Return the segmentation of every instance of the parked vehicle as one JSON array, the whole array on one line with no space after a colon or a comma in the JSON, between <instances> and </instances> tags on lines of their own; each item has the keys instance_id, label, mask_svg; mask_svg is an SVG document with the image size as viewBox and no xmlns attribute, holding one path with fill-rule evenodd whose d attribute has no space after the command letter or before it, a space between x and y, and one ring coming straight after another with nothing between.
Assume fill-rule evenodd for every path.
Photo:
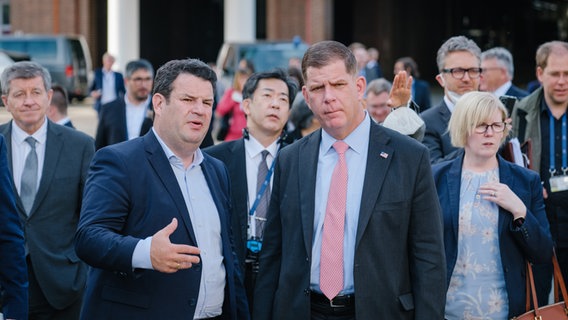
<instances>
[{"instance_id":1,"label":"parked vehicle","mask_svg":"<svg viewBox=\"0 0 568 320\"><path fill-rule=\"evenodd\" d=\"M309 46L298 37L296 37L291 41L258 41L245 43L239 42L234 42L224 43L220 49L217 60L217 65L222 71L224 80L231 80L238 66L238 62L244 58L252 61L256 72L266 71L276 67L287 69L290 59L301 59Z\"/></svg>"},{"instance_id":2,"label":"parked vehicle","mask_svg":"<svg viewBox=\"0 0 568 320\"><path fill-rule=\"evenodd\" d=\"M66 88L70 99L75 98L81 100L88 95L89 83L89 77L92 67L91 59L87 44L83 36L61 35L6 35L0 36L0 49L26 53L29 55L32 61L36 61L49 70L53 83L56 83Z\"/></svg>"}]
</instances>

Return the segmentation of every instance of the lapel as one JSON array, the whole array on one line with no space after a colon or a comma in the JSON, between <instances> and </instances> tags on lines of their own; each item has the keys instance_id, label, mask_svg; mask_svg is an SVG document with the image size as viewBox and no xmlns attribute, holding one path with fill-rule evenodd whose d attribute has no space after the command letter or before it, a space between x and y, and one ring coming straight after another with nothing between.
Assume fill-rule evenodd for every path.
<instances>
[{"instance_id":1,"label":"lapel","mask_svg":"<svg viewBox=\"0 0 568 320\"><path fill-rule=\"evenodd\" d=\"M122 141L128 141L128 129L126 117L126 104L123 98L119 99L120 103L117 105L116 120L119 128L121 128Z\"/></svg>"},{"instance_id":2,"label":"lapel","mask_svg":"<svg viewBox=\"0 0 568 320\"><path fill-rule=\"evenodd\" d=\"M395 155L395 150L389 144L390 138L386 133L384 129L370 120L371 124L369 144L365 176L361 200L361 204L356 237L355 249L357 249L376 204L392 159Z\"/></svg>"},{"instance_id":3,"label":"lapel","mask_svg":"<svg viewBox=\"0 0 568 320\"><path fill-rule=\"evenodd\" d=\"M508 186L512 191L516 193L516 188L514 184L514 180L512 176L511 168L507 165L502 157L498 156L499 178L499 182ZM498 227L498 231L499 235L507 231L507 227L508 223L511 219L512 215L505 211L503 208L499 207ZM501 237L498 238L501 239Z\"/></svg>"},{"instance_id":4,"label":"lapel","mask_svg":"<svg viewBox=\"0 0 568 320\"><path fill-rule=\"evenodd\" d=\"M451 113L448 107L443 99L442 98L441 106L440 104L439 111L440 113L444 123L447 125L448 124L451 117ZM446 129L447 128L444 128L444 132Z\"/></svg>"},{"instance_id":5,"label":"lapel","mask_svg":"<svg viewBox=\"0 0 568 320\"><path fill-rule=\"evenodd\" d=\"M455 239L458 239L459 208L459 202L461 183L462 164L463 162L464 153L462 152L460 156L454 160L453 160L449 171L447 183L448 183L448 188L449 210L450 215Z\"/></svg>"},{"instance_id":6,"label":"lapel","mask_svg":"<svg viewBox=\"0 0 568 320\"><path fill-rule=\"evenodd\" d=\"M42 175L37 193L29 216L31 217L35 212L40 204L46 196L51 185L55 173L57 169L57 164L58 164L64 143L63 139L61 137L61 127L53 123L49 120L47 120L47 135L46 140L44 164L43 163Z\"/></svg>"},{"instance_id":7,"label":"lapel","mask_svg":"<svg viewBox=\"0 0 568 320\"><path fill-rule=\"evenodd\" d=\"M13 173L10 174L13 188L16 199L16 204L19 210L21 218L28 219L34 214L40 204L46 196L54 176L64 142L60 136L61 132L58 127L49 120L47 120L47 131L44 161L41 178L34 202L31 210L29 216L26 215L18 192L13 180ZM11 136L12 120L9 123L3 126L1 132L6 137L7 152L9 168L13 172Z\"/></svg>"},{"instance_id":8,"label":"lapel","mask_svg":"<svg viewBox=\"0 0 568 320\"><path fill-rule=\"evenodd\" d=\"M153 124L153 109L152 102L150 101L146 108L146 114L144 118L140 129L139 136L142 136L146 134L152 126Z\"/></svg>"},{"instance_id":9,"label":"lapel","mask_svg":"<svg viewBox=\"0 0 568 320\"><path fill-rule=\"evenodd\" d=\"M12 150L12 146L11 133L13 120L12 120L2 126L0 132L5 138L7 151L7 155L8 165L10 172L10 176L13 192L15 196L17 208L19 213L21 217L25 217L26 215L22 215L23 212L25 212L18 192L13 179L13 169Z\"/></svg>"},{"instance_id":10,"label":"lapel","mask_svg":"<svg viewBox=\"0 0 568 320\"><path fill-rule=\"evenodd\" d=\"M197 245L197 243L187 208L182 194L175 176L172 170L169 162L154 134L151 130L143 139L144 146L148 160L151 166L169 194L173 200L175 205L178 210L179 214L178 220L182 221L193 243L190 245Z\"/></svg>"},{"instance_id":11,"label":"lapel","mask_svg":"<svg viewBox=\"0 0 568 320\"><path fill-rule=\"evenodd\" d=\"M229 165L228 170L233 174L235 185L242 186L248 186L246 172L246 152L245 147L244 140L245 139L241 138L230 145L228 149L229 155L227 157L233 161L229 161ZM235 193L238 199L245 199L244 203L248 203L248 187L243 187L241 188L237 188L237 190L231 190L231 192ZM244 205L245 211L247 210L248 206Z\"/></svg>"},{"instance_id":12,"label":"lapel","mask_svg":"<svg viewBox=\"0 0 568 320\"><path fill-rule=\"evenodd\" d=\"M314 223L315 197L316 177L320 143L321 139L321 129L319 129L305 139L294 143L300 143L298 150L299 153L297 166L298 170L297 175L297 181L300 188L299 192L300 210L305 249L309 256L311 256L312 250L312 244Z\"/></svg>"}]
</instances>

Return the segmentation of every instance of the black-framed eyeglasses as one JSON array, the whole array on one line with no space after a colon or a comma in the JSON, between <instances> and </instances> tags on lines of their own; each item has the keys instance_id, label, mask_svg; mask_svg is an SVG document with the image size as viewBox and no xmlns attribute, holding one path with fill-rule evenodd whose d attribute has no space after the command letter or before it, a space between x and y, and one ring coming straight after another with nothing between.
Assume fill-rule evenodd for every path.
<instances>
[{"instance_id":1,"label":"black-framed eyeglasses","mask_svg":"<svg viewBox=\"0 0 568 320\"><path fill-rule=\"evenodd\" d=\"M482 68L470 68L466 69L462 68L451 68L449 69L442 69L443 74L444 73L449 73L453 76L452 77L459 80L463 79L466 73L468 74L469 78L474 79L475 79L479 78L483 70Z\"/></svg>"},{"instance_id":2,"label":"black-framed eyeglasses","mask_svg":"<svg viewBox=\"0 0 568 320\"><path fill-rule=\"evenodd\" d=\"M499 133L504 131L506 127L507 123L503 122L494 122L496 123L489 124L485 124L485 123L478 125L474 128L474 132L477 133L482 134L486 133L489 127L491 127L492 131L495 133Z\"/></svg>"}]
</instances>

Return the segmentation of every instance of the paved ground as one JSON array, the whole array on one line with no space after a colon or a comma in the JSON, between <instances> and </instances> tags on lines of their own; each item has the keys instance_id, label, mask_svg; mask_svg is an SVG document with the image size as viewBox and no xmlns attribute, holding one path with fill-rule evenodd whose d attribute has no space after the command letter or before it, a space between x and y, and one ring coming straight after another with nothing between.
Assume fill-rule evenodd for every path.
<instances>
[{"instance_id":1,"label":"paved ground","mask_svg":"<svg viewBox=\"0 0 568 320\"><path fill-rule=\"evenodd\" d=\"M68 112L68 114L75 127L93 137L95 136L98 120L96 112L92 107L92 104L87 100L82 103L70 105ZM0 123L4 123L11 120L11 114L7 112L5 107L0 107Z\"/></svg>"}]
</instances>

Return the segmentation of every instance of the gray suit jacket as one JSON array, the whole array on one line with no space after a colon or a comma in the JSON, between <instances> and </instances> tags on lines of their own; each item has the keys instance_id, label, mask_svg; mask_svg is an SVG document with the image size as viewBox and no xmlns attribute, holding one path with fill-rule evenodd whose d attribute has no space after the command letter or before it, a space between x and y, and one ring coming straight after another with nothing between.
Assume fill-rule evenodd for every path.
<instances>
[{"instance_id":1,"label":"gray suit jacket","mask_svg":"<svg viewBox=\"0 0 568 320\"><path fill-rule=\"evenodd\" d=\"M443 319L444 314L446 287L445 259L443 243L441 214L426 148L414 140L372 123L370 131L369 150L357 229L353 272L354 278L356 315L359 320L390 318L399 319ZM271 201L260 260L260 269L256 285L253 319L310 319L310 274L314 220L316 177L321 129L281 150L276 164Z\"/></svg>"},{"instance_id":2,"label":"gray suit jacket","mask_svg":"<svg viewBox=\"0 0 568 320\"><path fill-rule=\"evenodd\" d=\"M69 306L78 299L86 283L87 267L76 255L73 244L73 240L79 218L83 189L89 165L94 153L94 142L92 138L79 131L55 124L48 120L45 157L40 184L29 218L26 214L17 190L14 185L14 190L18 212L24 228L25 237L36 278L44 294L52 306L59 309ZM0 125L0 133L5 136L7 144L9 167L13 169L12 160L11 122Z\"/></svg>"}]
</instances>

